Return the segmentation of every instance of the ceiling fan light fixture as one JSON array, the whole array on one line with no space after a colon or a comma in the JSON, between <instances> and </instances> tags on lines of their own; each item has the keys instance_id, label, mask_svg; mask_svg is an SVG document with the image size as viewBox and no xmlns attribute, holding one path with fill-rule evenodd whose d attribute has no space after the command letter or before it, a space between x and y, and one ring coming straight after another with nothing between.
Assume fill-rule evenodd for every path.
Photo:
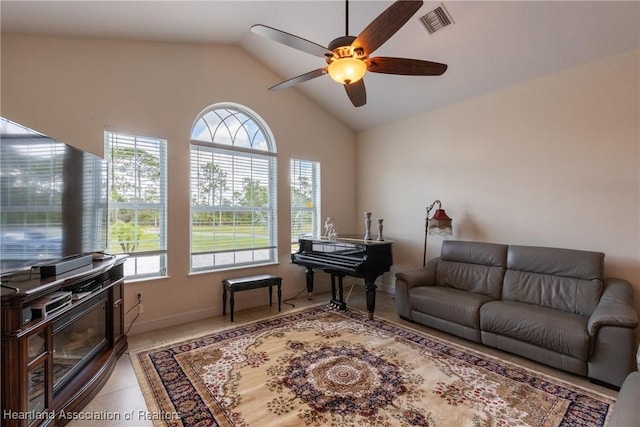
<instances>
[{"instance_id":1,"label":"ceiling fan light fixture","mask_svg":"<svg viewBox=\"0 0 640 427\"><path fill-rule=\"evenodd\" d=\"M332 79L341 84L354 83L363 78L367 70L367 66L365 62L360 59L352 57L342 57L344 58L339 58L330 63L328 67L328 73Z\"/></svg>"}]
</instances>

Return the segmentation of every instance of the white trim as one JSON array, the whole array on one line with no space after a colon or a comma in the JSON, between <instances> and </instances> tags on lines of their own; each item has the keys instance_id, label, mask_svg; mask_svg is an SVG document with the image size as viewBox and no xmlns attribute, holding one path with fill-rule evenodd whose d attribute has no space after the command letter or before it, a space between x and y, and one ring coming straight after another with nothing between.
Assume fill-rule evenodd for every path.
<instances>
[{"instance_id":1,"label":"white trim","mask_svg":"<svg viewBox=\"0 0 640 427\"><path fill-rule=\"evenodd\" d=\"M218 307L209 307L209 308L186 312L141 322L135 322L131 328L128 335L134 335L142 333L175 326L216 316ZM125 318L125 326L128 326L127 320Z\"/></svg>"}]
</instances>

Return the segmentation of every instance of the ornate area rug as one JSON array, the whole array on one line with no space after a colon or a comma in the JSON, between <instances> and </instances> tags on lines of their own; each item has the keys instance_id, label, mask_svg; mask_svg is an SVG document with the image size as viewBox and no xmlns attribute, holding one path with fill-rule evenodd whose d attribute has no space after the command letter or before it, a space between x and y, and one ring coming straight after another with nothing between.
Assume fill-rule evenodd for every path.
<instances>
[{"instance_id":1,"label":"ornate area rug","mask_svg":"<svg viewBox=\"0 0 640 427\"><path fill-rule=\"evenodd\" d=\"M336 312L324 307L316 307L239 326L224 331L179 343L131 354L131 359L155 425L162 426L403 426L604 426L614 403L613 399L534 372L384 320L368 321L367 314L354 310Z\"/></svg>"}]
</instances>

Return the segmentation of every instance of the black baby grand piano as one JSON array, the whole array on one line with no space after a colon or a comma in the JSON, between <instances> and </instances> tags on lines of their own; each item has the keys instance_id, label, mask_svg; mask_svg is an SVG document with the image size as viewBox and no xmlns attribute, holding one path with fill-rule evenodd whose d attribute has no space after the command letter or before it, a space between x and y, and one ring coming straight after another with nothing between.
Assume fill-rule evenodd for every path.
<instances>
[{"instance_id":1,"label":"black baby grand piano","mask_svg":"<svg viewBox=\"0 0 640 427\"><path fill-rule=\"evenodd\" d=\"M326 238L300 237L299 242L299 250L291 255L292 263L306 267L307 289L310 295L313 291L314 268L331 274L332 288L332 298L331 305L342 310L346 308L343 296L343 289L342 280L344 276L364 278L368 315L372 320L375 307L375 280L383 273L389 271L392 264L392 241L365 240L358 236L341 236L336 238ZM339 295L336 295L336 278L338 282L338 289Z\"/></svg>"}]
</instances>

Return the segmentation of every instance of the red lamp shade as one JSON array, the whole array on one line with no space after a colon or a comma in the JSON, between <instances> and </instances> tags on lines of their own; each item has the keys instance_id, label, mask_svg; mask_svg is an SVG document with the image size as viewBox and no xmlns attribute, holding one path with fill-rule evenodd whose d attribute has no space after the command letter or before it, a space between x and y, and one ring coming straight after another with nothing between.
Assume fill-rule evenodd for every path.
<instances>
[{"instance_id":1,"label":"red lamp shade","mask_svg":"<svg viewBox=\"0 0 640 427\"><path fill-rule=\"evenodd\" d=\"M429 220L428 229L429 234L450 235L452 234L452 220L446 213L444 209L437 209L434 214L432 218Z\"/></svg>"}]
</instances>

